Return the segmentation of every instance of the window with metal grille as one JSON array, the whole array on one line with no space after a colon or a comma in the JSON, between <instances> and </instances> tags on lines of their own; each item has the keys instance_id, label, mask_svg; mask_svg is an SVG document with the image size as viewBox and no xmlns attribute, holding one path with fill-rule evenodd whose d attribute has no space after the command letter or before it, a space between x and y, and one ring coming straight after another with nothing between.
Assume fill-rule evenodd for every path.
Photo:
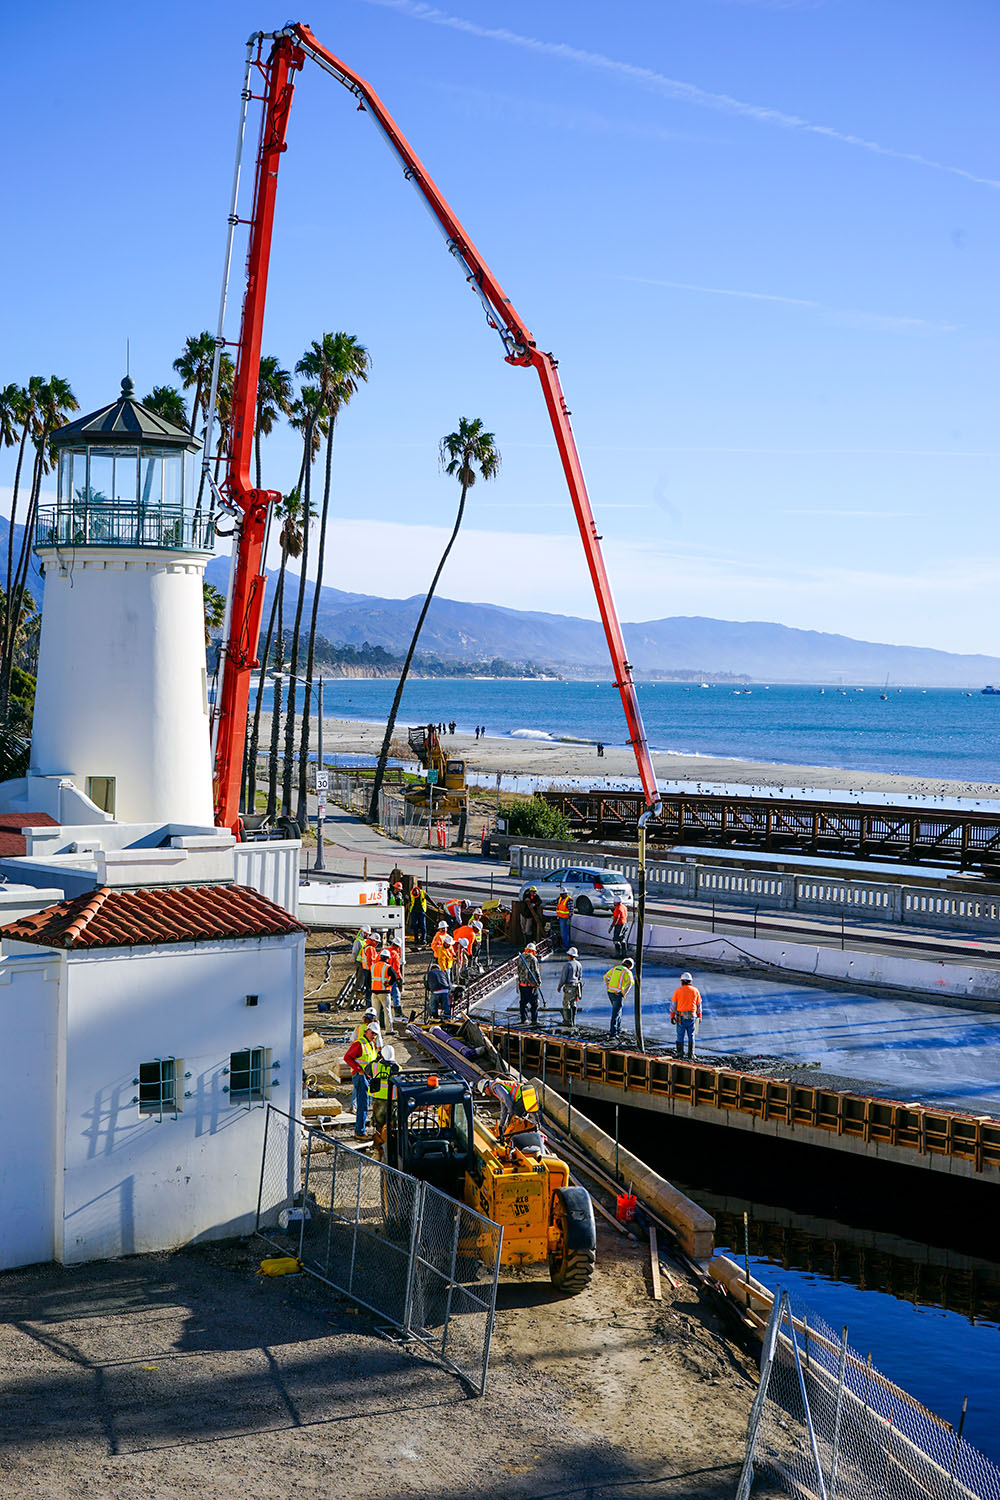
<instances>
[{"instance_id":1,"label":"window with metal grille","mask_svg":"<svg viewBox=\"0 0 1000 1500\"><path fill-rule=\"evenodd\" d=\"M134 1080L138 1085L138 1093L133 1102L137 1103L140 1113L162 1115L166 1113L176 1114L178 1107L178 1080L181 1071L178 1059L170 1057L139 1064L138 1078Z\"/></svg>"},{"instance_id":2,"label":"window with metal grille","mask_svg":"<svg viewBox=\"0 0 1000 1500\"><path fill-rule=\"evenodd\" d=\"M243 1102L263 1101L268 1096L266 1092L268 1061L268 1048L256 1047L241 1050L230 1054L229 1075L229 1091L231 1100Z\"/></svg>"}]
</instances>

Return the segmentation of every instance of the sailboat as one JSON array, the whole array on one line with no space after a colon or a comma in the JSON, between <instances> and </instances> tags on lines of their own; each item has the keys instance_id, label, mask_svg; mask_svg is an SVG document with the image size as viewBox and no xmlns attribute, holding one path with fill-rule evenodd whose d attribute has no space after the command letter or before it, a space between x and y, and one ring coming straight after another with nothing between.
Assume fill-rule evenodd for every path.
<instances>
[{"instance_id":1,"label":"sailboat","mask_svg":"<svg viewBox=\"0 0 1000 1500\"><path fill-rule=\"evenodd\" d=\"M888 673L880 697L882 701L888 701L888 693L887 691L889 683L889 675Z\"/></svg>"}]
</instances>

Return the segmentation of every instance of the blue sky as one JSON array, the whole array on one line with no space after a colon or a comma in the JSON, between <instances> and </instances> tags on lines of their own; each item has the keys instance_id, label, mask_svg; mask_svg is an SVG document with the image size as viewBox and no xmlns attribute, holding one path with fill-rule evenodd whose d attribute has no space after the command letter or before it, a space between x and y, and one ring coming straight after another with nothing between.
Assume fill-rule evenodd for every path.
<instances>
[{"instance_id":1,"label":"blue sky","mask_svg":"<svg viewBox=\"0 0 1000 1500\"><path fill-rule=\"evenodd\" d=\"M1000 12L987 0L643 0L617 7L586 0L459 0L439 8L406 0L316 0L307 16L318 37L375 85L543 346L557 353L623 619L689 614L766 620L896 642L998 652L996 515L1000 171L995 104ZM479 415L496 434L505 462L498 482L472 491L467 526L441 586L448 596L596 615L536 376L512 368L379 135L338 85L308 65L298 82L279 195L265 346L291 367L313 336L342 327L370 348L374 372L338 426L327 584L402 597L426 586L458 491L436 468L436 442L463 415ZM19 143L6 160L2 382L54 371L69 377L85 410L113 397L129 337L139 394L165 379L186 333L214 325L245 37L285 19L254 3L44 4L7 13L3 94ZM287 489L298 467L293 433L267 443L265 482ZM14 464L0 453L0 504L8 493Z\"/></svg>"}]
</instances>

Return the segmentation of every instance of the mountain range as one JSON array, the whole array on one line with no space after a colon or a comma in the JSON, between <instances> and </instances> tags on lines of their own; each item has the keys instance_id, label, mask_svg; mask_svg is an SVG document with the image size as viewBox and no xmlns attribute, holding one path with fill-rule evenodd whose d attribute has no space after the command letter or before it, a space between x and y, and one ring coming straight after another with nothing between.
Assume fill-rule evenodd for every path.
<instances>
[{"instance_id":1,"label":"mountain range","mask_svg":"<svg viewBox=\"0 0 1000 1500\"><path fill-rule=\"evenodd\" d=\"M929 648L881 644L766 622L734 622L694 616L679 616L622 625L633 668L639 676L680 671L706 675L723 673L744 674L756 681L879 684L888 678L893 684L973 688L1000 679L1000 658L985 655L957 654ZM610 669L606 644L600 623L575 617L512 609L488 603L470 603L435 597L420 637L420 652L463 661L483 660L496 656L555 669L571 676L607 675ZM318 615L318 632L335 644L379 645L398 656L406 651L424 596L401 599L382 598L322 587ZM216 558L210 563L207 577L224 592L228 576L228 558ZM290 571L286 585L294 599L299 580ZM313 584L306 583L306 618L311 607Z\"/></svg>"},{"instance_id":2,"label":"mountain range","mask_svg":"<svg viewBox=\"0 0 1000 1500\"><path fill-rule=\"evenodd\" d=\"M633 668L640 677L680 671L709 676L724 673L745 675L756 681L879 684L975 688L1000 680L1000 657L976 654L958 654L930 648L883 644L761 621L737 622L694 616L674 616L652 621L625 623L623 629ZM420 638L420 653L466 662L503 657L515 663L530 663L576 677L607 676L610 668L603 632L597 621L438 597L432 604ZM424 596L396 600L322 587L317 630L333 644L382 646L394 655L405 654ZM228 583L229 557L218 556L209 563L206 578L224 593ZM299 578L288 570L286 623L290 625ZM9 522L0 515L0 557L5 561ZM41 582L33 568L28 587L40 603ZM307 582L305 616L308 621L314 585ZM22 528L15 526L15 553Z\"/></svg>"}]
</instances>

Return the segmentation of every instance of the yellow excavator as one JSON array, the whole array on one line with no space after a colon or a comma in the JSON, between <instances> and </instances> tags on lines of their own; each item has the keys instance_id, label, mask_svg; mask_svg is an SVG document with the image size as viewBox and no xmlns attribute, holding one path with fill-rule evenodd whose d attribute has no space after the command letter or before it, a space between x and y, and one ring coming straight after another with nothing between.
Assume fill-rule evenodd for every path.
<instances>
[{"instance_id":1,"label":"yellow excavator","mask_svg":"<svg viewBox=\"0 0 1000 1500\"><path fill-rule=\"evenodd\" d=\"M411 788L404 793L405 800L415 807L443 816L451 815L455 819L467 814L468 798L466 783L466 768L464 760L445 756L437 727L431 724L407 729L409 746L428 775L427 781Z\"/></svg>"},{"instance_id":2,"label":"yellow excavator","mask_svg":"<svg viewBox=\"0 0 1000 1500\"><path fill-rule=\"evenodd\" d=\"M589 1285L596 1263L596 1231L592 1200L584 1189L571 1184L568 1164L551 1154L538 1128L538 1105L532 1087L484 1077L475 1087L486 1097L501 1101L501 1121L473 1107L473 1087L458 1073L442 1067L431 1073L402 1071L391 1078L385 1137L385 1158L390 1165L467 1204L503 1228L500 1265L520 1267L547 1263L552 1285L565 1295L576 1295Z\"/></svg>"}]
</instances>

